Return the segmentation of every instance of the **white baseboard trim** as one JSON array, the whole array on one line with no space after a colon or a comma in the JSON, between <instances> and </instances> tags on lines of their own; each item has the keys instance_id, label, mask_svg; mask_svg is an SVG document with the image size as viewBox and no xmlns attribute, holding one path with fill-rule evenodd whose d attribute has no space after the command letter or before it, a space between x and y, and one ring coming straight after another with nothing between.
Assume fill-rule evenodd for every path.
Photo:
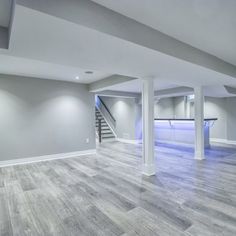
<instances>
[{"instance_id":1,"label":"white baseboard trim","mask_svg":"<svg viewBox=\"0 0 236 236\"><path fill-rule=\"evenodd\" d=\"M116 138L117 141L125 143L134 144L138 144L143 141L141 140L132 140L128 139Z\"/></svg>"},{"instance_id":2,"label":"white baseboard trim","mask_svg":"<svg viewBox=\"0 0 236 236\"><path fill-rule=\"evenodd\" d=\"M226 144L232 145L236 145L236 141L234 140L221 139L215 138L210 138L210 142L216 142ZM128 139L116 138L117 141L131 144L138 144L142 143L142 140L132 140ZM178 142L174 142L163 140L164 141L160 140L159 140L156 142L171 144L179 145L183 145L191 147L194 147L194 144L190 144Z\"/></svg>"},{"instance_id":3,"label":"white baseboard trim","mask_svg":"<svg viewBox=\"0 0 236 236\"><path fill-rule=\"evenodd\" d=\"M165 140L153 140L156 142L168 144L179 145L187 146L192 147L194 146L194 144L190 144L178 142L171 141ZM131 144L142 144L142 139L138 140L132 140L128 139L116 138L117 141Z\"/></svg>"},{"instance_id":4,"label":"white baseboard trim","mask_svg":"<svg viewBox=\"0 0 236 236\"><path fill-rule=\"evenodd\" d=\"M235 140L221 139L215 138L211 138L210 140L211 142L224 143L222 144L236 145L236 141Z\"/></svg>"},{"instance_id":5,"label":"white baseboard trim","mask_svg":"<svg viewBox=\"0 0 236 236\"><path fill-rule=\"evenodd\" d=\"M3 161L0 161L0 167L5 167L10 166L27 164L39 162L45 161L49 161L53 160L60 159L72 158L87 155L91 155L96 154L96 149L92 149L88 150L80 151L75 152L65 153L56 154L40 156L25 158L15 159Z\"/></svg>"}]
</instances>

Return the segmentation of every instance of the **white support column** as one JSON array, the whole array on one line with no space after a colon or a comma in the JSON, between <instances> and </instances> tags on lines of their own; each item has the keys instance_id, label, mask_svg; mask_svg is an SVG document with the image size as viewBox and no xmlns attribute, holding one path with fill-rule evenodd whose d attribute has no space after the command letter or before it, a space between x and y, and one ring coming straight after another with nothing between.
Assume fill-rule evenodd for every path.
<instances>
[{"instance_id":1,"label":"white support column","mask_svg":"<svg viewBox=\"0 0 236 236\"><path fill-rule=\"evenodd\" d=\"M194 88L194 92L195 96L194 101L195 121L195 159L200 160L201 160L205 159L204 150L204 101L203 88L200 86Z\"/></svg>"},{"instance_id":2,"label":"white support column","mask_svg":"<svg viewBox=\"0 0 236 236\"><path fill-rule=\"evenodd\" d=\"M155 175L156 172L154 154L154 88L153 79L149 78L151 79L143 79L142 101L142 106L143 128L143 168L142 172L143 174L148 176Z\"/></svg>"}]
</instances>

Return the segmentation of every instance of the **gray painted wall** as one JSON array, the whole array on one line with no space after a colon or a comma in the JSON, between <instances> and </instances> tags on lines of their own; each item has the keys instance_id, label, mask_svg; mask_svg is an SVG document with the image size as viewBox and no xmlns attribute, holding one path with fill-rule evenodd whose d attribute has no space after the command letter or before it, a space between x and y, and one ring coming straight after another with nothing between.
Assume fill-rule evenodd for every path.
<instances>
[{"instance_id":1,"label":"gray painted wall","mask_svg":"<svg viewBox=\"0 0 236 236\"><path fill-rule=\"evenodd\" d=\"M235 126L236 118L236 97L228 98L221 98L205 97L205 102L204 106L205 118L213 117L217 117L218 119L210 129L210 138L221 139L226 139L236 141L236 130ZM162 99L157 103L155 105L155 117L162 118L171 117L180 118L187 117L189 112L189 117L194 117L194 107L193 103L189 104L189 110L187 109L188 105L186 104L183 96L179 96L181 97L167 98Z\"/></svg>"},{"instance_id":2,"label":"gray painted wall","mask_svg":"<svg viewBox=\"0 0 236 236\"><path fill-rule=\"evenodd\" d=\"M87 86L74 83L54 81L38 79L4 76L0 75L0 80L0 141L0 161L5 160L38 156L44 155L64 153L78 151L95 148L95 117L94 112L95 108L94 101L94 95L88 92ZM87 138L89 138L89 143L85 143Z\"/></svg>"},{"instance_id":3,"label":"gray painted wall","mask_svg":"<svg viewBox=\"0 0 236 236\"><path fill-rule=\"evenodd\" d=\"M117 135L118 138L127 139L136 139L139 134L138 129L135 129L136 125L140 125L141 123L141 106L137 103L135 98L127 98L111 97L107 97L103 96L102 99L116 120L116 126L115 131Z\"/></svg>"},{"instance_id":4,"label":"gray painted wall","mask_svg":"<svg viewBox=\"0 0 236 236\"><path fill-rule=\"evenodd\" d=\"M236 105L236 99L235 97L231 98L221 98L205 97L204 110L204 116L207 118L214 117L218 118L218 119L210 129L210 138L221 139L226 139L236 141L236 130L235 125L236 117L236 113L235 109ZM176 118L180 118L185 117L185 108L184 97L180 97L173 98L174 100L174 115ZM194 105L192 104L190 109L190 113L194 115ZM193 117L192 115L189 116Z\"/></svg>"},{"instance_id":5,"label":"gray painted wall","mask_svg":"<svg viewBox=\"0 0 236 236\"><path fill-rule=\"evenodd\" d=\"M154 117L157 118L173 118L174 116L174 103L173 98L163 98L155 102L154 109Z\"/></svg>"},{"instance_id":6,"label":"gray painted wall","mask_svg":"<svg viewBox=\"0 0 236 236\"><path fill-rule=\"evenodd\" d=\"M116 120L116 133L118 138L129 139L141 139L142 125L142 108L141 104L137 102L137 100L133 98L129 98L109 97L103 96L102 98ZM156 117L160 118L173 117L174 113L173 106L173 98L164 98L156 102L154 110L155 116Z\"/></svg>"},{"instance_id":7,"label":"gray painted wall","mask_svg":"<svg viewBox=\"0 0 236 236\"><path fill-rule=\"evenodd\" d=\"M230 98L227 98L226 100L227 118L227 139L229 140L236 141L236 98L234 97Z\"/></svg>"},{"instance_id":8,"label":"gray painted wall","mask_svg":"<svg viewBox=\"0 0 236 236\"><path fill-rule=\"evenodd\" d=\"M206 118L213 117L217 117L218 119L210 129L210 138L221 139L226 139L236 141L236 130L235 126L236 116L236 97L232 98L219 98L205 97L205 105L204 109ZM103 99L111 110L117 121L116 131L119 138L136 139L141 138L142 118L141 106L136 103L135 99L123 98L119 98L103 97ZM193 114L194 110L193 103L191 108L187 105L183 96L179 97L169 98L163 98L156 102L155 103L154 112L156 118L183 118L188 116L188 112Z\"/></svg>"},{"instance_id":9,"label":"gray painted wall","mask_svg":"<svg viewBox=\"0 0 236 236\"><path fill-rule=\"evenodd\" d=\"M185 109L185 100L183 96L179 97L177 97L173 98L174 106L174 117L177 118L184 118L186 116Z\"/></svg>"},{"instance_id":10,"label":"gray painted wall","mask_svg":"<svg viewBox=\"0 0 236 236\"><path fill-rule=\"evenodd\" d=\"M218 119L210 129L210 137L212 138L223 139L227 139L227 115L228 111L226 107L226 99L224 98L219 98L205 97L204 116L205 118L209 118L214 117L218 118Z\"/></svg>"}]
</instances>

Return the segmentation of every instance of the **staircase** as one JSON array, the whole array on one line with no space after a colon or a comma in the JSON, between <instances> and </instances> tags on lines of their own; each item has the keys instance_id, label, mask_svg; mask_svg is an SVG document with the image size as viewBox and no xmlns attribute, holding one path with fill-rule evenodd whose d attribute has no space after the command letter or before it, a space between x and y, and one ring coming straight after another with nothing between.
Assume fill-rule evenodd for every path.
<instances>
[{"instance_id":1,"label":"staircase","mask_svg":"<svg viewBox=\"0 0 236 236\"><path fill-rule=\"evenodd\" d=\"M108 125L100 111L96 108L95 114L96 118L96 129L97 133L99 132L98 129L99 119L101 119L101 136L103 141L106 140L108 141L114 139L115 137L114 133L113 132L110 128L109 125Z\"/></svg>"}]
</instances>

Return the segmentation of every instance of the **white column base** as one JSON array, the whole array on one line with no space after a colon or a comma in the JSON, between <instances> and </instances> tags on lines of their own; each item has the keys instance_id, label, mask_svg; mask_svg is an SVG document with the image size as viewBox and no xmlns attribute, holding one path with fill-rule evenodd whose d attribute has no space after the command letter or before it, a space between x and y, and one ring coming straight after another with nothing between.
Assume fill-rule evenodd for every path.
<instances>
[{"instance_id":1,"label":"white column base","mask_svg":"<svg viewBox=\"0 0 236 236\"><path fill-rule=\"evenodd\" d=\"M156 169L154 164L150 165L145 165L145 163L142 167L142 174L148 176L152 176L156 174Z\"/></svg>"},{"instance_id":2,"label":"white column base","mask_svg":"<svg viewBox=\"0 0 236 236\"><path fill-rule=\"evenodd\" d=\"M197 160L204 160L205 158L205 156L195 155L194 159Z\"/></svg>"}]
</instances>

